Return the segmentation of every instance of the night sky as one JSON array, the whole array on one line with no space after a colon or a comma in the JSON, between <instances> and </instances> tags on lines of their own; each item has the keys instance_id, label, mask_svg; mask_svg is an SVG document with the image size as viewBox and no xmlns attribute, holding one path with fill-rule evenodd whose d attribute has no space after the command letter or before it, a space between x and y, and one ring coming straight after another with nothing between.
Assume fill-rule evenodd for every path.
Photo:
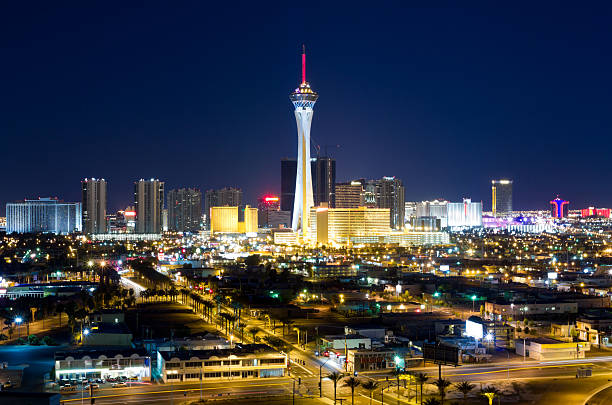
<instances>
[{"instance_id":1,"label":"night sky","mask_svg":"<svg viewBox=\"0 0 612 405\"><path fill-rule=\"evenodd\" d=\"M248 203L264 193L280 191L280 158L297 154L296 127L288 95L299 83L301 43L306 43L308 58L307 79L320 96L315 109L312 132L313 143L328 147L329 154L337 159L337 181L395 175L405 181L407 201L437 198L483 200L485 210L490 209L490 179L513 178L515 209L545 209L556 195L571 201L571 208L612 206L610 155L612 75L612 9L609 2L574 9L576 2L520 2L512 6L495 2L471 3L471 7L436 2L440 7L407 7L400 2L314 2L307 8L295 8L295 2L145 2L128 6L125 2L37 2L4 2L0 9L0 129L2 156L0 160L0 215L6 202L30 197L57 196L68 201L80 201L80 180L85 177L104 177L109 183L109 212L132 204L134 180L155 177L166 181L166 190L186 185L205 189L232 185L243 188Z\"/></svg>"}]
</instances>

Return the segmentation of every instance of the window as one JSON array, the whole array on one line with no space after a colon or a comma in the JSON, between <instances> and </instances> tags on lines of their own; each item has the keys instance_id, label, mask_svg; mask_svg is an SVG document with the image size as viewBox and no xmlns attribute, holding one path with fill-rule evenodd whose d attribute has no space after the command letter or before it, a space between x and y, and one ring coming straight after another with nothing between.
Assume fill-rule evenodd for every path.
<instances>
[{"instance_id":1,"label":"window","mask_svg":"<svg viewBox=\"0 0 612 405\"><path fill-rule=\"evenodd\" d=\"M168 374L167 377L168 380L177 380L181 378L181 375L179 374Z\"/></svg>"},{"instance_id":2,"label":"window","mask_svg":"<svg viewBox=\"0 0 612 405\"><path fill-rule=\"evenodd\" d=\"M260 364L283 364L285 363L285 359L283 358L269 358L265 359L261 359L259 360Z\"/></svg>"},{"instance_id":3,"label":"window","mask_svg":"<svg viewBox=\"0 0 612 405\"><path fill-rule=\"evenodd\" d=\"M175 363L166 363L166 369L176 369L180 368L181 364L177 362L173 362Z\"/></svg>"},{"instance_id":4,"label":"window","mask_svg":"<svg viewBox=\"0 0 612 405\"><path fill-rule=\"evenodd\" d=\"M204 364L204 366L208 367L217 366L221 366L222 362L220 361L205 361Z\"/></svg>"},{"instance_id":5,"label":"window","mask_svg":"<svg viewBox=\"0 0 612 405\"><path fill-rule=\"evenodd\" d=\"M243 359L242 362L242 366L245 367L249 366L253 366L253 359Z\"/></svg>"},{"instance_id":6,"label":"window","mask_svg":"<svg viewBox=\"0 0 612 405\"><path fill-rule=\"evenodd\" d=\"M210 373L204 373L204 378L217 378L221 377L221 372L214 372Z\"/></svg>"},{"instance_id":7,"label":"window","mask_svg":"<svg viewBox=\"0 0 612 405\"><path fill-rule=\"evenodd\" d=\"M185 378L188 379L199 379L200 377L200 373L187 373L186 375L185 373Z\"/></svg>"},{"instance_id":8,"label":"window","mask_svg":"<svg viewBox=\"0 0 612 405\"><path fill-rule=\"evenodd\" d=\"M223 363L224 366L233 365L240 365L240 360L224 360Z\"/></svg>"},{"instance_id":9,"label":"window","mask_svg":"<svg viewBox=\"0 0 612 405\"><path fill-rule=\"evenodd\" d=\"M202 362L186 362L185 365L186 368L200 368L202 364Z\"/></svg>"}]
</instances>

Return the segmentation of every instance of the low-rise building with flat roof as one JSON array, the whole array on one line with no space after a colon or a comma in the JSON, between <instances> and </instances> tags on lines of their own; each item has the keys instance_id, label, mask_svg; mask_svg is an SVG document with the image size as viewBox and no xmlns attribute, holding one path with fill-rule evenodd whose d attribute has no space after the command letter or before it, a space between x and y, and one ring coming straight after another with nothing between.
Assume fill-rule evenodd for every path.
<instances>
[{"instance_id":1,"label":"low-rise building with flat roof","mask_svg":"<svg viewBox=\"0 0 612 405\"><path fill-rule=\"evenodd\" d=\"M158 351L157 365L159 374L163 382L234 380L254 378L283 377L287 369L287 356L266 345L260 344L248 344L244 345L236 345L232 349L210 350L183 350L171 352L167 351Z\"/></svg>"},{"instance_id":2,"label":"low-rise building with flat roof","mask_svg":"<svg viewBox=\"0 0 612 405\"><path fill-rule=\"evenodd\" d=\"M68 380L88 378L102 378L106 379L109 377L115 378L123 376L128 377L136 377L142 381L149 381L151 378L151 358L144 349L90 348L67 351L59 351L55 352L55 380L61 380L68 379Z\"/></svg>"},{"instance_id":3,"label":"low-rise building with flat roof","mask_svg":"<svg viewBox=\"0 0 612 405\"><path fill-rule=\"evenodd\" d=\"M538 361L564 360L585 358L585 352L590 350L590 344L587 342L565 342L554 339L539 337L538 338L520 339L515 340L516 354L528 357Z\"/></svg>"}]
</instances>

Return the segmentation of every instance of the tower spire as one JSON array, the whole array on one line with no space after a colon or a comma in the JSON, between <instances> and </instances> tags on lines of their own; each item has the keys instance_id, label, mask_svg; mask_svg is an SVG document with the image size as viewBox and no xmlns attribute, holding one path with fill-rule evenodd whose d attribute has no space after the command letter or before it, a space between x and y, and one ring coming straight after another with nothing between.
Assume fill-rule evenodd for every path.
<instances>
[{"instance_id":1,"label":"tower spire","mask_svg":"<svg viewBox=\"0 0 612 405\"><path fill-rule=\"evenodd\" d=\"M306 82L306 59L305 44L303 44L302 47L303 48L302 51L302 84L305 84Z\"/></svg>"}]
</instances>

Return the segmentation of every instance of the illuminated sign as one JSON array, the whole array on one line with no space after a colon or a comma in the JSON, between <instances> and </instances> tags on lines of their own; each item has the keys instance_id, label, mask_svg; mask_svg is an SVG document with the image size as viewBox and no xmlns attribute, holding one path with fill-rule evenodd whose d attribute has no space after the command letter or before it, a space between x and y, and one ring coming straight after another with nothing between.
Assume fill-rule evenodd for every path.
<instances>
[{"instance_id":1,"label":"illuminated sign","mask_svg":"<svg viewBox=\"0 0 612 405\"><path fill-rule=\"evenodd\" d=\"M558 273L556 272L548 272L548 279L551 280L556 280L558 277Z\"/></svg>"},{"instance_id":2,"label":"illuminated sign","mask_svg":"<svg viewBox=\"0 0 612 405\"><path fill-rule=\"evenodd\" d=\"M134 211L125 211L124 214L124 216L136 216L136 212Z\"/></svg>"},{"instance_id":3,"label":"illuminated sign","mask_svg":"<svg viewBox=\"0 0 612 405\"><path fill-rule=\"evenodd\" d=\"M274 196L268 196L264 198L264 201L267 202L278 202L279 200L279 198Z\"/></svg>"},{"instance_id":4,"label":"illuminated sign","mask_svg":"<svg viewBox=\"0 0 612 405\"><path fill-rule=\"evenodd\" d=\"M482 339L484 335L483 327L484 326L480 323L475 322L468 320L466 322L466 335L472 337L476 339Z\"/></svg>"}]
</instances>

